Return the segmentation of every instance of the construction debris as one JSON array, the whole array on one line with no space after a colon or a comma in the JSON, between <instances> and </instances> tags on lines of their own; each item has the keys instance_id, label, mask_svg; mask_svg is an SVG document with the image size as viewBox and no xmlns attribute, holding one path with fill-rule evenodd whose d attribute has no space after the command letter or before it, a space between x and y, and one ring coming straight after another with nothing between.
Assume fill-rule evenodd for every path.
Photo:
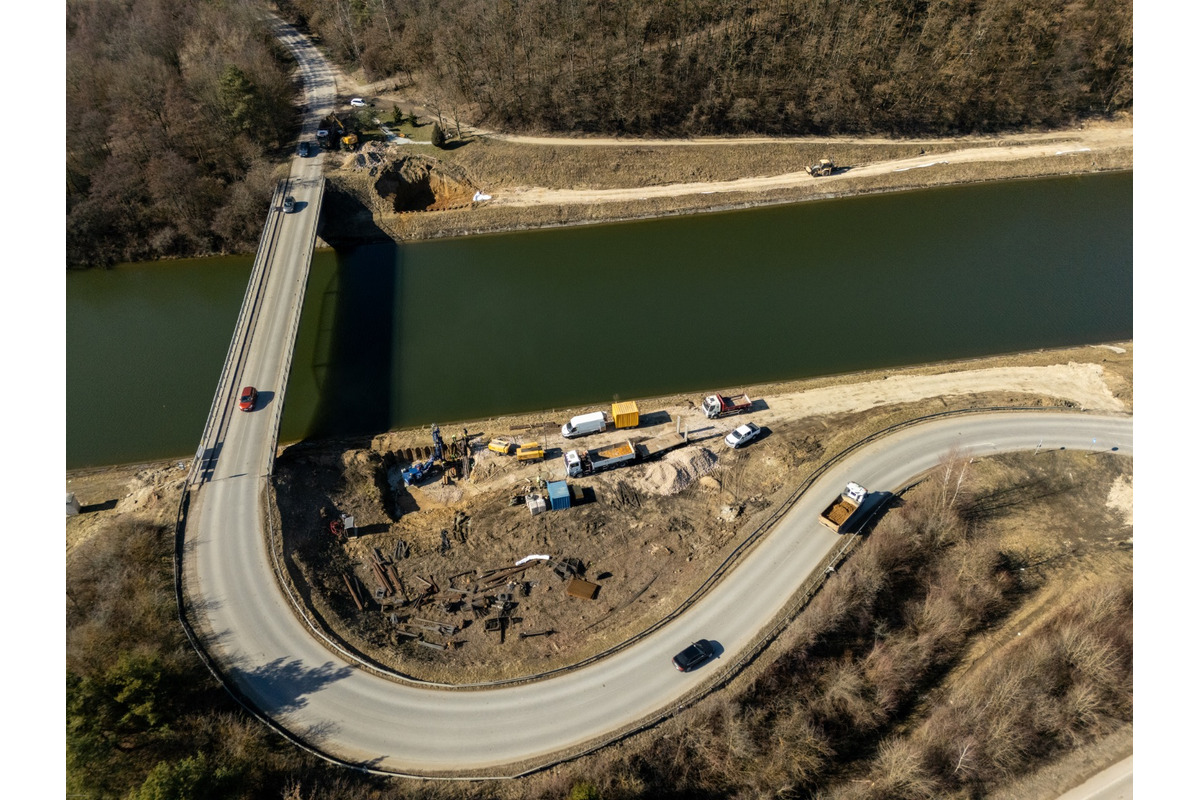
<instances>
[{"instance_id":1,"label":"construction debris","mask_svg":"<svg viewBox=\"0 0 1200 800\"><path fill-rule=\"evenodd\" d=\"M572 578L565 589L568 595L585 599L591 600L595 599L601 587L597 584L576 578Z\"/></svg>"},{"instance_id":2,"label":"construction debris","mask_svg":"<svg viewBox=\"0 0 1200 800\"><path fill-rule=\"evenodd\" d=\"M468 515L458 510L455 515L452 527L455 539L460 543L466 543L470 523L470 519Z\"/></svg>"},{"instance_id":3,"label":"construction debris","mask_svg":"<svg viewBox=\"0 0 1200 800\"><path fill-rule=\"evenodd\" d=\"M520 640L536 637L544 636L548 637L552 635L556 632L554 629L546 629L546 630L534 632L523 632L518 634Z\"/></svg>"},{"instance_id":4,"label":"construction debris","mask_svg":"<svg viewBox=\"0 0 1200 800\"><path fill-rule=\"evenodd\" d=\"M363 610L363 604L351 582L349 575L347 573L343 573L343 577L347 588L354 603L359 611Z\"/></svg>"},{"instance_id":5,"label":"construction debris","mask_svg":"<svg viewBox=\"0 0 1200 800\"><path fill-rule=\"evenodd\" d=\"M448 644L432 642L422 639L416 639L417 643L422 646L432 649L444 651L449 649Z\"/></svg>"},{"instance_id":6,"label":"construction debris","mask_svg":"<svg viewBox=\"0 0 1200 800\"><path fill-rule=\"evenodd\" d=\"M560 579L565 580L573 578L582 574L583 570L582 563L575 559L566 558L552 563L552 568L554 572Z\"/></svg>"}]
</instances>

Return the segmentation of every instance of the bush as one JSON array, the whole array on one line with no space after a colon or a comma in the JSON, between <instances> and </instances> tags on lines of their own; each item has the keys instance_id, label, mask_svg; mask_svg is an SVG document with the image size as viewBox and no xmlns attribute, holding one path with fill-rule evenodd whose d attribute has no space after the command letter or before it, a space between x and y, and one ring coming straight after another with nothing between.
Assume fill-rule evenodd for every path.
<instances>
[{"instance_id":1,"label":"bush","mask_svg":"<svg viewBox=\"0 0 1200 800\"><path fill-rule=\"evenodd\" d=\"M589 782L579 782L574 785L567 797L567 800L600 800L601 796L597 787Z\"/></svg>"},{"instance_id":2,"label":"bush","mask_svg":"<svg viewBox=\"0 0 1200 800\"><path fill-rule=\"evenodd\" d=\"M446 143L446 137L439 123L435 123L433 129L431 136L431 144L438 148L443 148Z\"/></svg>"}]
</instances>

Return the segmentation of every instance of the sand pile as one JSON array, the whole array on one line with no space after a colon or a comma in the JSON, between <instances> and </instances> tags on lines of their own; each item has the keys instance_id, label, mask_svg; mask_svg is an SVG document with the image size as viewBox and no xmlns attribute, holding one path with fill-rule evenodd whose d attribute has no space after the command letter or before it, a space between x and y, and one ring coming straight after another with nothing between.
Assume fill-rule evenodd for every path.
<instances>
[{"instance_id":1,"label":"sand pile","mask_svg":"<svg viewBox=\"0 0 1200 800\"><path fill-rule=\"evenodd\" d=\"M686 447L666 454L662 459L647 466L642 476L637 482L637 488L644 492L664 496L673 495L685 489L701 477L708 474L716 464L717 456L705 447Z\"/></svg>"}]
</instances>

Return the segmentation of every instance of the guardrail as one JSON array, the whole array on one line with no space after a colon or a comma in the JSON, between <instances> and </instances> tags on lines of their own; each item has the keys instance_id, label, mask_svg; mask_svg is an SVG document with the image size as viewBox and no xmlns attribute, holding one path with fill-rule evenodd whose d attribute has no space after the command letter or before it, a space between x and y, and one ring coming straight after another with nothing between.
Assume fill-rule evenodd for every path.
<instances>
[{"instance_id":1,"label":"guardrail","mask_svg":"<svg viewBox=\"0 0 1200 800\"><path fill-rule=\"evenodd\" d=\"M191 504L202 483L206 464L217 456L214 450L232 407L229 398L231 379L244 360L250 338L249 334L256 308L261 301L268 277L268 265L282 226L283 214L276 213L281 197L286 195L292 182L290 178L279 183L272 196L268 219L263 230L247 287L198 450L184 484L176 519L173 566L173 577L178 619L189 642L208 671L239 705L257 719L296 746L317 757L351 768L358 766L331 758L312 747L257 709L226 676L204 647L191 622L191 607L185 595L183 558L186 548L186 527ZM302 310L304 289L311 265L311 257L300 280L302 293L295 303L289 331L293 344L281 369L280 390L281 401L276 404L273 421L274 439L278 433L287 378L290 373L296 335ZM310 254L315 241L325 184L322 179L309 237ZM273 469L275 448L271 448L268 476Z\"/></svg>"},{"instance_id":2,"label":"guardrail","mask_svg":"<svg viewBox=\"0 0 1200 800\"><path fill-rule=\"evenodd\" d=\"M1034 411L1051 413L1071 410L1041 407L991 407L945 411L901 421L868 435L819 464L783 502L739 544L696 590L660 620L621 643L572 664L532 675L470 684L449 684L421 680L387 668L361 655L320 626L293 591L283 552L282 532L275 529L276 512L268 483L276 456L272 447L267 475L263 476L268 526L268 548L271 552L273 571L294 612L317 638L348 661L379 676L423 687L456 690L472 690L538 681L587 666L640 642L686 612L707 593L771 530L817 480L850 454L891 433L934 419L981 413ZM331 763L371 774L441 780L496 780L522 777L589 754L663 722L732 680L768 646L811 599L861 539L852 534L829 553L822 567L810 575L754 643L745 649L721 673L673 706L595 741L507 775L480 775L448 776L414 774L365 766L322 752L259 711L225 676L203 647L189 621L183 589L182 563L187 514L193 492L191 474L181 501L176 530L175 580L180 619L188 638L211 674L244 709L296 746ZM264 265L257 260L238 321L238 326L222 376L222 387L227 381L237 344L244 343L236 361L244 357L245 326L265 284ZM219 386L200 451L211 435L215 421L230 413ZM292 352L291 348L281 372L281 392L290 373ZM294 342L300 319L299 302L288 330ZM277 433L282 414L282 402L276 406L273 424ZM278 228L263 231L263 243L272 242ZM276 196L288 185L286 181L276 190ZM310 234L315 243L316 221Z\"/></svg>"},{"instance_id":3,"label":"guardrail","mask_svg":"<svg viewBox=\"0 0 1200 800\"><path fill-rule=\"evenodd\" d=\"M292 317L288 328L287 339L289 343L284 349L286 355L277 380L280 401L276 403L273 412L271 439L277 443L286 395L287 385L294 356L295 344L302 315L304 294L311 269L311 254L301 274L296 281L300 288L300 295L292 305ZM325 181L320 177L318 186L314 212L310 217L311 225L307 236L308 252L312 253L315 247L317 231L324 194ZM272 447L268 461L267 476L273 475L277 445Z\"/></svg>"},{"instance_id":4,"label":"guardrail","mask_svg":"<svg viewBox=\"0 0 1200 800\"><path fill-rule=\"evenodd\" d=\"M298 617L304 620L314 634L332 649L367 671L403 682L433 688L472 689L535 681L580 668L609 656L645 638L688 609L714 586L791 508L819 478L854 452L892 433L937 419L984 413L1022 412L1059 413L1081 413L1072 409L1039 407L986 407L949 410L904 420L876 431L846 447L817 466L770 516L750 533L697 590L660 621L622 643L574 664L530 676L484 683L452 685L423 681L391 671L337 644L314 626L290 588L285 568L275 547L282 544L276 536L273 514L269 515L270 547L277 576ZM231 689L231 693L254 715L294 744L328 762L370 774L429 780L466 781L518 779L590 754L631 736L652 728L678 713L694 705L713 691L726 685L762 653L808 603L862 539L857 534L847 534L838 546L830 550L821 567L813 571L788 602L762 630L761 635L718 675L670 707L638 722L578 747L559 753L544 761L519 766L516 772L506 775L473 774L456 776L417 774L366 766L322 752L261 714ZM882 510L877 507L870 516L872 520Z\"/></svg>"},{"instance_id":5,"label":"guardrail","mask_svg":"<svg viewBox=\"0 0 1200 800\"><path fill-rule=\"evenodd\" d=\"M319 750L257 709L222 673L197 639L184 616L180 577L182 558L184 520L189 492L184 493L176 535L176 594L179 598L181 618L190 641L213 676L245 710L296 746L328 762L368 774L446 781L514 780L584 756L654 727L693 705L733 679L760 654L798 614L857 545L861 537L850 534L807 579L757 639L715 678L670 707L602 738L505 775L423 775L397 770L386 770L352 762ZM625 641L576 663L521 678L456 685L421 680L387 669L330 639L309 616L290 586L286 565L282 564L282 537L275 527L274 504L268 486L268 544L276 576L294 611L316 637L339 654L371 673L411 684L433 688L481 688L541 680L588 665L637 643L695 605L790 509L815 482L846 457L885 436L932 420L974 414L1037 411L1041 413L1079 413L1070 409L1035 407L991 407L943 411L897 422L856 441L817 466L779 507L738 545L696 591L658 622Z\"/></svg>"},{"instance_id":6,"label":"guardrail","mask_svg":"<svg viewBox=\"0 0 1200 800\"><path fill-rule=\"evenodd\" d=\"M1042 407L990 407L977 409L957 409L919 417L893 424L855 442L817 466L785 500L737 546L696 590L665 616L642 631L609 648L569 665L526 676L473 683L452 684L420 679L382 665L356 651L350 643L320 625L310 610L303 605L291 587L290 575L284 563L281 532L275 532L274 514L268 513L268 548L271 552L276 576L297 617L307 625L311 633L329 648L365 670L386 678L413 685L446 690L473 690L534 682L582 668L608 657L648 637L683 614L712 589L790 510L799 499L819 478L852 453L878 439L902 429L934 419L978 413L1037 411L1050 413L1070 410ZM876 508L871 519L879 512Z\"/></svg>"},{"instance_id":7,"label":"guardrail","mask_svg":"<svg viewBox=\"0 0 1200 800\"><path fill-rule=\"evenodd\" d=\"M282 226L282 214L275 213L281 198L287 191L289 179L278 184L272 196L267 223L263 229L245 294L239 312L234 331L198 448L184 485L191 486L202 481L206 465L216 457L217 440L231 410L229 399L231 379L244 360L250 324L266 283L268 265Z\"/></svg>"}]
</instances>

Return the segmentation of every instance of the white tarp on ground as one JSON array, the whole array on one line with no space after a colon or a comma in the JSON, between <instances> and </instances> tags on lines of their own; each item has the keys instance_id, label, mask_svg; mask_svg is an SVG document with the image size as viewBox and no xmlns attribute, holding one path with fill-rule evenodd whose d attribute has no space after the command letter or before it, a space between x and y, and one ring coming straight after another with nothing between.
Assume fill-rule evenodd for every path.
<instances>
[{"instance_id":1,"label":"white tarp on ground","mask_svg":"<svg viewBox=\"0 0 1200 800\"><path fill-rule=\"evenodd\" d=\"M477 202L486 201L492 199L492 195L485 194L481 191L477 191L473 197L473 202Z\"/></svg>"}]
</instances>

